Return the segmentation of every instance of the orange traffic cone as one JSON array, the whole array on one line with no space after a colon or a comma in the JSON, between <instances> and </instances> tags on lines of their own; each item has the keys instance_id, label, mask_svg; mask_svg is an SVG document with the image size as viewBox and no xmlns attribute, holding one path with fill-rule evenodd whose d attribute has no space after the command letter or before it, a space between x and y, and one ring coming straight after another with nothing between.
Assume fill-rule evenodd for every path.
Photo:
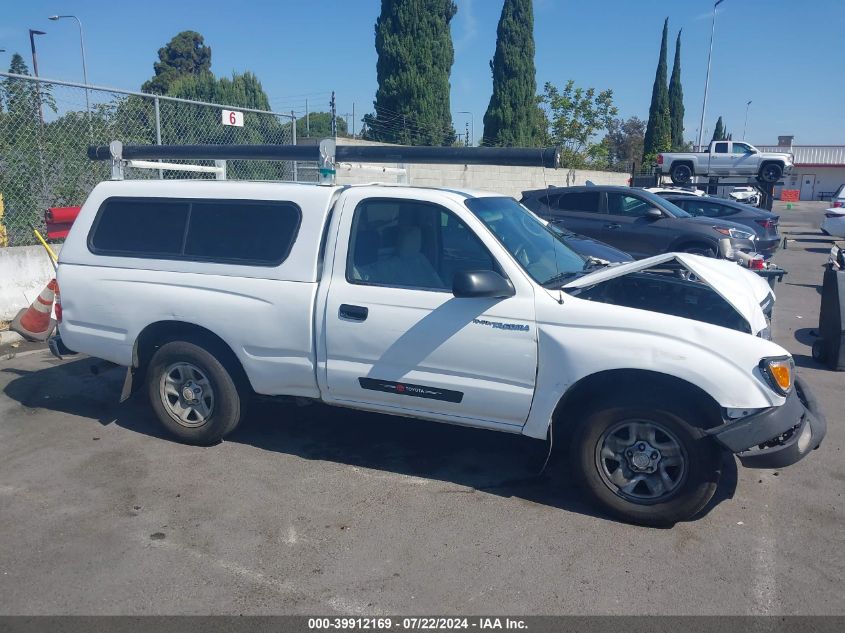
<instances>
[{"instance_id":1,"label":"orange traffic cone","mask_svg":"<svg viewBox=\"0 0 845 633\"><path fill-rule=\"evenodd\" d=\"M56 292L58 291L58 285L55 279L52 279L29 308L22 309L11 323L10 329L16 332L29 341L44 341L49 337L56 325L56 321L51 318L52 308Z\"/></svg>"}]
</instances>

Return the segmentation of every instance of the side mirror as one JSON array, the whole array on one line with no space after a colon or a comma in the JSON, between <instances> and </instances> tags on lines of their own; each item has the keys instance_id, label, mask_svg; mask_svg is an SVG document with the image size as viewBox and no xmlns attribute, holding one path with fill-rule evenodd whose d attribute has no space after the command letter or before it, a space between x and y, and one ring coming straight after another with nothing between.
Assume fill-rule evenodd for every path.
<instances>
[{"instance_id":1,"label":"side mirror","mask_svg":"<svg viewBox=\"0 0 845 633\"><path fill-rule=\"evenodd\" d=\"M480 270L474 271L464 270L453 273L453 295L458 298L503 298L515 295L515 290L511 282L492 270Z\"/></svg>"},{"instance_id":2,"label":"side mirror","mask_svg":"<svg viewBox=\"0 0 845 633\"><path fill-rule=\"evenodd\" d=\"M661 219L664 217L662 212L658 209L653 207L646 211L645 217L650 220L656 220Z\"/></svg>"}]
</instances>

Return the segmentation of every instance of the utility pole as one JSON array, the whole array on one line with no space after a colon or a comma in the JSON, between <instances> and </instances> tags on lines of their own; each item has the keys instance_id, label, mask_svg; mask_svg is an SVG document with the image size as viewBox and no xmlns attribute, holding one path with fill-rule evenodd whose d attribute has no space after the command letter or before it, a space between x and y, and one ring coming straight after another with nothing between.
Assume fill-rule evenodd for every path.
<instances>
[{"instance_id":1,"label":"utility pole","mask_svg":"<svg viewBox=\"0 0 845 633\"><path fill-rule=\"evenodd\" d=\"M331 130L332 136L336 141L337 135L337 121L335 93L336 92L332 91L330 104L331 110Z\"/></svg>"},{"instance_id":2,"label":"utility pole","mask_svg":"<svg viewBox=\"0 0 845 633\"><path fill-rule=\"evenodd\" d=\"M351 135L353 139L355 136L355 104L353 101L352 108L352 118Z\"/></svg>"},{"instance_id":3,"label":"utility pole","mask_svg":"<svg viewBox=\"0 0 845 633\"><path fill-rule=\"evenodd\" d=\"M469 121L465 121L465 146L468 147L469 145L469 138L470 132L469 125Z\"/></svg>"},{"instance_id":4,"label":"utility pole","mask_svg":"<svg viewBox=\"0 0 845 633\"><path fill-rule=\"evenodd\" d=\"M698 139L698 151L702 151L702 134L704 127L704 123L709 84L713 44L715 30L716 8L725 0L716 0L713 7L713 12L711 28L710 46L708 56L708 62L705 85Z\"/></svg>"},{"instance_id":5,"label":"utility pole","mask_svg":"<svg viewBox=\"0 0 845 633\"><path fill-rule=\"evenodd\" d=\"M743 131L743 140L746 140L746 135L748 118L749 110L752 100L748 100L747 103L744 126Z\"/></svg>"},{"instance_id":6,"label":"utility pole","mask_svg":"<svg viewBox=\"0 0 845 633\"><path fill-rule=\"evenodd\" d=\"M310 118L308 105L308 101L307 97L305 101L306 121L306 136L310 138Z\"/></svg>"},{"instance_id":7,"label":"utility pole","mask_svg":"<svg viewBox=\"0 0 845 633\"><path fill-rule=\"evenodd\" d=\"M39 76L36 51L34 36L37 35L43 35L47 32L31 29L29 29L29 36L31 44L31 49L34 75L37 79ZM43 131L44 124L40 83L36 81L36 89L38 101L38 107L40 124Z\"/></svg>"}]
</instances>

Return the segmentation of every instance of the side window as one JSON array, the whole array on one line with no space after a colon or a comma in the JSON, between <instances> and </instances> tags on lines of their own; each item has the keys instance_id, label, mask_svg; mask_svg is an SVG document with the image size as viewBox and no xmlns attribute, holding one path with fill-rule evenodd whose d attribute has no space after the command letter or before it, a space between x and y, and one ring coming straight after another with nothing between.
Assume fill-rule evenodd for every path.
<instances>
[{"instance_id":1,"label":"side window","mask_svg":"<svg viewBox=\"0 0 845 633\"><path fill-rule=\"evenodd\" d=\"M734 142L732 153L735 154L744 155L751 152L750 148L746 144Z\"/></svg>"},{"instance_id":2,"label":"side window","mask_svg":"<svg viewBox=\"0 0 845 633\"><path fill-rule=\"evenodd\" d=\"M178 200L155 198L110 198L102 204L89 237L89 249L97 254L144 258L218 262L248 265L276 266L286 259L298 232L301 216L300 208L291 202L239 200Z\"/></svg>"},{"instance_id":3,"label":"side window","mask_svg":"<svg viewBox=\"0 0 845 633\"><path fill-rule=\"evenodd\" d=\"M593 213L599 212L599 197L600 195L598 191L579 191L577 192L567 193L560 195L556 205L552 207L560 210Z\"/></svg>"},{"instance_id":4,"label":"side window","mask_svg":"<svg viewBox=\"0 0 845 633\"><path fill-rule=\"evenodd\" d=\"M451 291L454 273L461 270L493 270L500 272L493 258L475 234L452 213L434 204L394 199L374 199L362 201L356 209L353 219L346 275L348 282L353 283L418 288Z\"/></svg>"},{"instance_id":5,"label":"side window","mask_svg":"<svg viewBox=\"0 0 845 633\"><path fill-rule=\"evenodd\" d=\"M187 259L266 265L278 265L286 258L293 243L300 221L299 207L291 203L239 201L194 201L191 206L190 217L184 252Z\"/></svg>"},{"instance_id":6,"label":"side window","mask_svg":"<svg viewBox=\"0 0 845 633\"><path fill-rule=\"evenodd\" d=\"M629 217L644 217L648 209L654 206L646 201L637 197L619 193L609 192L607 195L608 209L608 213L615 215L619 215Z\"/></svg>"},{"instance_id":7,"label":"side window","mask_svg":"<svg viewBox=\"0 0 845 633\"><path fill-rule=\"evenodd\" d=\"M728 153L728 143L726 142L720 142L715 144L715 153L726 154Z\"/></svg>"},{"instance_id":8,"label":"side window","mask_svg":"<svg viewBox=\"0 0 845 633\"><path fill-rule=\"evenodd\" d=\"M101 207L89 238L89 248L93 253L126 256L168 257L178 256L181 252L189 206L188 202L157 199L133 199L109 198Z\"/></svg>"}]
</instances>

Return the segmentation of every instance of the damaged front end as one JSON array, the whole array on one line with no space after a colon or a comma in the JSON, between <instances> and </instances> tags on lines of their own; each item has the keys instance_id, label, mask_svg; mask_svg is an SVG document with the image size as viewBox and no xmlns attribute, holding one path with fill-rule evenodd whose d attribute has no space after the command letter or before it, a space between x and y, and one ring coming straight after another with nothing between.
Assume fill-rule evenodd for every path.
<instances>
[{"instance_id":1,"label":"damaged front end","mask_svg":"<svg viewBox=\"0 0 845 633\"><path fill-rule=\"evenodd\" d=\"M634 262L605 268L572 281L563 287L565 291L582 299L661 313L696 320L763 337L769 339L769 324L774 297L768 285L757 276L733 263L684 253L671 253Z\"/></svg>"}]
</instances>

